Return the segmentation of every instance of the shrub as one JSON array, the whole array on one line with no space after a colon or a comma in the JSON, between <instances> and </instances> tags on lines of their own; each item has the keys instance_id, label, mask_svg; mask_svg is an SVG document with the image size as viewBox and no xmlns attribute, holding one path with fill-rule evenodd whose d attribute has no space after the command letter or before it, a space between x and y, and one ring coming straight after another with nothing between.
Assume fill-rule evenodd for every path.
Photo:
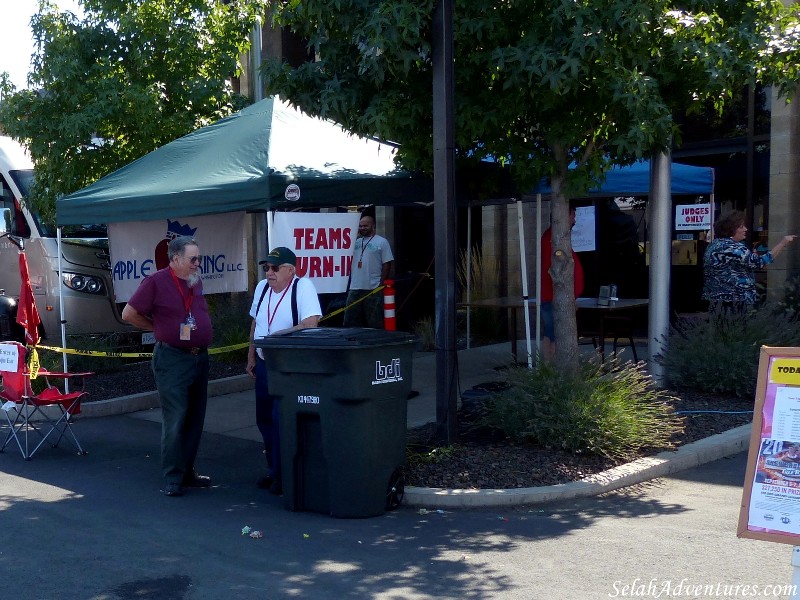
<instances>
[{"instance_id":1,"label":"shrub","mask_svg":"<svg viewBox=\"0 0 800 600\"><path fill-rule=\"evenodd\" d=\"M208 296L207 300L214 331L213 347L222 347L248 342L252 318L248 315L252 302L252 294L248 292L233 292L226 294L219 294ZM242 349L216 354L219 359L230 362L246 362L248 347Z\"/></svg>"},{"instance_id":2,"label":"shrub","mask_svg":"<svg viewBox=\"0 0 800 600\"><path fill-rule=\"evenodd\" d=\"M571 375L560 372L547 363L540 363L533 369L513 368L508 371L509 389L491 397L484 421L486 425L500 429L514 440L530 442L575 453L591 453L624 460L637 456L643 448L672 448L671 439L683 426L670 405L672 398L654 385L643 364L608 362L604 366L592 359L580 361L578 371Z\"/></svg>"},{"instance_id":3,"label":"shrub","mask_svg":"<svg viewBox=\"0 0 800 600\"><path fill-rule=\"evenodd\" d=\"M687 389L718 394L729 394L739 397L753 397L756 385L760 346L800 346L800 322L780 305L772 304L745 315L731 315L724 318L698 319L694 320L680 319L671 327L665 350L655 358L664 368L665 384L676 390Z\"/></svg>"}]
</instances>

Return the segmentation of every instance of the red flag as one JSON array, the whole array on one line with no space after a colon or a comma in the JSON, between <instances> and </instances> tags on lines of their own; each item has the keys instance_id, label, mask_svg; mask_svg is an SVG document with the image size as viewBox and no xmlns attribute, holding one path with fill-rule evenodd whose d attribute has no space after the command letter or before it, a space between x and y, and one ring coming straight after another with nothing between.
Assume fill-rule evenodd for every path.
<instances>
[{"instance_id":1,"label":"red flag","mask_svg":"<svg viewBox=\"0 0 800 600\"><path fill-rule=\"evenodd\" d=\"M39 336L38 327L41 322L40 316L35 301L29 276L28 265L25 253L20 251L19 256L19 266L21 281L21 286L16 319L17 323L23 327L25 331L25 341L27 345L36 345L39 341Z\"/></svg>"}]
</instances>

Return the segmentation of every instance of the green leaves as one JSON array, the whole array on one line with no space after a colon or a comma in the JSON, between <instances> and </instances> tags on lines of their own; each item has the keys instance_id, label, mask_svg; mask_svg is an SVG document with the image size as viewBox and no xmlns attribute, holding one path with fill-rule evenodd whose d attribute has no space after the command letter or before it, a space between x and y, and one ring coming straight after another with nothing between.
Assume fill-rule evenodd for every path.
<instances>
[{"instance_id":1,"label":"green leaves","mask_svg":"<svg viewBox=\"0 0 800 600\"><path fill-rule=\"evenodd\" d=\"M5 95L0 106L0 122L8 134L27 143L36 164L36 185L29 201L52 221L55 198L84 187L98 178L168 142L243 106L245 102L232 88L230 79L240 71L239 57L248 47L248 34L256 13L263 10L263 0L234 0L226 4L211 0L85 0L82 20L69 13L61 13L45 1L32 22L37 48L30 77L31 89Z\"/></svg>"}]
</instances>

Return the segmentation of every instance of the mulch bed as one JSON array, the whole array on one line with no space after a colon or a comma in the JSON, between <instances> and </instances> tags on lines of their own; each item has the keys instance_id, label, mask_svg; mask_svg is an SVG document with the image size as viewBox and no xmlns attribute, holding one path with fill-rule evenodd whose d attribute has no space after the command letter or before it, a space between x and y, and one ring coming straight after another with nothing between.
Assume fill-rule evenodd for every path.
<instances>
[{"instance_id":1,"label":"mulch bed","mask_svg":"<svg viewBox=\"0 0 800 600\"><path fill-rule=\"evenodd\" d=\"M432 424L409 431L409 463L406 468L406 485L426 487L464 489L506 489L544 486L568 483L622 464L607 457L585 454L576 454L529 444L515 443L505 438L504 434L475 425L478 412L467 406L460 411L458 421L459 429L458 442L447 449L437 448L434 438L436 426ZM673 404L676 411L683 412L684 430L673 439L677 447L752 422L753 400L681 391L669 393L676 398ZM432 452L437 460L421 462L416 454Z\"/></svg>"}]
</instances>

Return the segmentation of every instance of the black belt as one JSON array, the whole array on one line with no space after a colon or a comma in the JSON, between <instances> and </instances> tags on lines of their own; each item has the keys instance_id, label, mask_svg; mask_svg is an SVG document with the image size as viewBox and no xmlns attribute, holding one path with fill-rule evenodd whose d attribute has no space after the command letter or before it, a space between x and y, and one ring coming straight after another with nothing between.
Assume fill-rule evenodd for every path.
<instances>
[{"instance_id":1,"label":"black belt","mask_svg":"<svg viewBox=\"0 0 800 600\"><path fill-rule=\"evenodd\" d=\"M167 348L179 351L196 356L197 355L207 351L207 347L180 347L171 345L164 342L157 342Z\"/></svg>"}]
</instances>

